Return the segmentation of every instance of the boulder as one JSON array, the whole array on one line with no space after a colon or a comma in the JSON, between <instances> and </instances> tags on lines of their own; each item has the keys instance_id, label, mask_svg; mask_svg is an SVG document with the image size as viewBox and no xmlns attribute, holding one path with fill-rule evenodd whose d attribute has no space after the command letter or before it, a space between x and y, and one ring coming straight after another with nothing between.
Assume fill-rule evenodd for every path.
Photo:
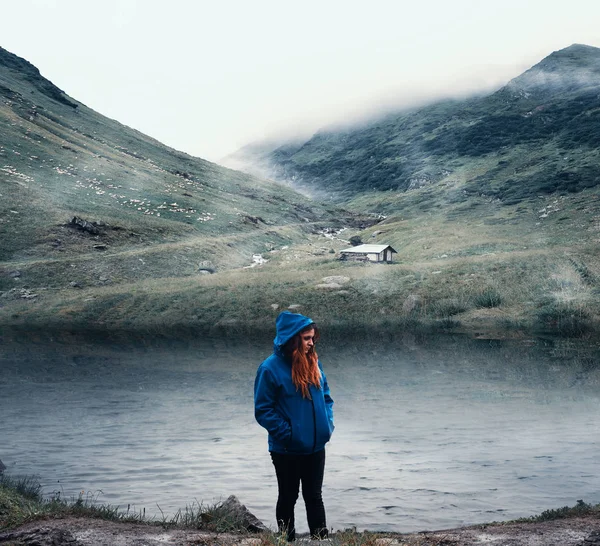
<instances>
[{"instance_id":1,"label":"boulder","mask_svg":"<svg viewBox=\"0 0 600 546\"><path fill-rule=\"evenodd\" d=\"M216 268L214 264L209 260L205 260L198 263L198 272L202 274L212 274L216 272Z\"/></svg>"},{"instance_id":2,"label":"boulder","mask_svg":"<svg viewBox=\"0 0 600 546\"><path fill-rule=\"evenodd\" d=\"M81 218L74 216L71 220L68 225L75 228L89 233L95 235L99 234L100 232L95 222L93 223Z\"/></svg>"},{"instance_id":3,"label":"boulder","mask_svg":"<svg viewBox=\"0 0 600 546\"><path fill-rule=\"evenodd\" d=\"M235 495L230 495L222 505L222 509L235 521L239 522L239 525L250 532L258 532L267 531L267 527L242 504Z\"/></svg>"},{"instance_id":4,"label":"boulder","mask_svg":"<svg viewBox=\"0 0 600 546\"><path fill-rule=\"evenodd\" d=\"M334 290L341 289L342 286L340 284L333 282L329 282L331 283L324 283L315 285L315 288L320 289L330 290Z\"/></svg>"}]
</instances>

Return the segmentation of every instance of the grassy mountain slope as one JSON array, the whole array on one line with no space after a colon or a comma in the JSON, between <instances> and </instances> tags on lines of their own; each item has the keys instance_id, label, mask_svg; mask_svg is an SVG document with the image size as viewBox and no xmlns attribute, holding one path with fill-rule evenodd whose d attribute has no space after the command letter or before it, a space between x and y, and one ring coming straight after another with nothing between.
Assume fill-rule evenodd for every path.
<instances>
[{"instance_id":1,"label":"grassy mountain slope","mask_svg":"<svg viewBox=\"0 0 600 546\"><path fill-rule=\"evenodd\" d=\"M406 191L450 178L466 166L473 175L466 179L465 191L493 196L513 204L526 197L558 191L577 191L600 184L600 134L597 130L600 120L600 49L581 45L574 45L552 54L498 91L488 96L461 100L447 100L424 107L387 116L366 126L340 131L321 131L302 144L275 149L266 159L263 150L259 159L267 162L273 178L285 179L347 199L367 191ZM483 169L470 168L481 164L478 160L491 154L503 156Z\"/></svg>"},{"instance_id":2,"label":"grassy mountain slope","mask_svg":"<svg viewBox=\"0 0 600 546\"><path fill-rule=\"evenodd\" d=\"M493 94L464 100L449 100L388 116L366 125L342 131L322 131L304 143L287 144L268 153L255 145L257 163L276 177L340 200L351 209L387 217L383 221L361 233L363 241L389 243L398 251L398 265L378 272L373 285L373 310L383 322L393 317L427 317L450 327L484 331L489 325L501 329L521 328L576 333L596 331L600 312L600 262L597 251L600 228L600 146L598 140L600 101L600 49L575 45L552 54ZM242 155L249 162L254 147L248 147Z\"/></svg>"},{"instance_id":3,"label":"grassy mountain slope","mask_svg":"<svg viewBox=\"0 0 600 546\"><path fill-rule=\"evenodd\" d=\"M15 275L30 287L60 288L71 282L84 286L133 281L145 278L198 275L199 264L207 270L225 269L251 264L253 254L295 242L306 241L309 234L323 226L343 225L339 211L309 201L289 188L240 173L176 151L132 129L104 117L69 97L47 80L28 62L0 48L0 256L0 290L13 288ZM88 231L70 224L74 217L87 221Z\"/></svg>"},{"instance_id":4,"label":"grassy mountain slope","mask_svg":"<svg viewBox=\"0 0 600 546\"><path fill-rule=\"evenodd\" d=\"M517 120L546 127L540 103L554 112L577 105L594 73L587 52L595 59L597 50L577 47L520 77L491 97L446 102L394 116L355 131L320 134L305 144L290 143L276 151L286 169L294 164L295 182L315 183L327 194L338 188L349 213L299 194L287 187L187 156L93 111L64 94L24 60L0 49L0 326L23 327L30 337L36 327L55 332L81 330L170 332L271 331L273 319L282 308L300 309L328 328L328 336L379 333L396 336L409 331L464 331L483 336L528 336L536 332L589 336L600 329L600 258L600 204L596 186L589 181L597 165L593 137L585 124L596 112L586 106L578 123L535 141L515 123L489 137L474 138L500 116L513 120L517 106L523 112ZM396 263L389 265L337 261L336 257L354 234L365 241L391 244L398 252ZM563 73L566 65L580 77L577 87L546 74ZM550 168L566 175L553 178L565 184L543 188ZM567 155L558 143L579 142ZM261 254L267 262L252 268L254 254ZM411 173L391 178L382 175L394 166L394 173ZM482 150L487 142L501 142L491 151ZM308 171L322 174L320 179L305 177Z\"/></svg>"}]
</instances>

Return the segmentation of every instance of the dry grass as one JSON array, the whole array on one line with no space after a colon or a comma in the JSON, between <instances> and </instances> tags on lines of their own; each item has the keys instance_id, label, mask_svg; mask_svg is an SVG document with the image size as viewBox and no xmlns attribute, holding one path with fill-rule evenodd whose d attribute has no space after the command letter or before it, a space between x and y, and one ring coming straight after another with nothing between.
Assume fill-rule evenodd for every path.
<instances>
[{"instance_id":1,"label":"dry grass","mask_svg":"<svg viewBox=\"0 0 600 546\"><path fill-rule=\"evenodd\" d=\"M461 331L476 330L530 334L535 331L572 335L590 334L600 315L599 295L589 278L598 274L597 262L587 262L586 252L565 254L563 250L526 250L489 255L459 256L406 264L365 264L337 261L316 243L263 254L270 261L259 267L224 270L212 275L192 274L180 277L148 278L100 286L37 291L37 298L11 302L0 310L0 323L50 325L63 328L73 324L85 325L90 328L133 329L144 331L227 329L241 333L253 328L269 329L278 312L290 306L313 317L318 323L351 335L358 330L392 332L399 328L415 330L450 329ZM331 275L346 278L335 288L318 288Z\"/></svg>"},{"instance_id":2,"label":"dry grass","mask_svg":"<svg viewBox=\"0 0 600 546\"><path fill-rule=\"evenodd\" d=\"M600 277L600 260L596 251L600 236L600 206L593 189L572 195L538 198L507 206L491 198L461 195L463 185L490 167L491 157L483 157L436 185L405 193L365 194L347 205L357 211L387 214L386 220L368 229L344 231L341 239L328 239L314 233L334 218L321 204L310 203L305 212L289 189L276 196L269 184L254 180L251 186L241 174L180 156L139 135L135 146L124 146L115 128L115 142L89 140L50 119L36 124L15 118L14 134L35 129L44 139L30 145L31 161L14 172L2 174L5 184L16 190L3 202L0 231L12 257L0 264L0 324L100 329L136 329L144 331L269 328L278 311L293 306L323 324L351 335L360 329L392 333L401 329L437 329L480 333L481 329L510 334L540 332L570 335L591 335L600 319L600 300L596 282ZM399 251L394 265L344 263L335 259L352 235L359 235L364 242L388 243ZM93 214L119 229L108 229L98 238L63 227L72 212ZM215 219L190 224L184 207L194 207L198 214L216 213ZM329 276L348 277L339 288L317 288ZM63 158L50 157L62 135L70 139ZM270 222L254 224L242 222L247 211ZM156 204L166 199L170 216L158 218ZM249 270L254 254L260 254L269 262ZM175 174L186 161L193 180ZM116 200L107 191L113 183L121 187ZM43 215L42 207L51 202L50 213ZM96 243L106 244L106 250L93 249ZM201 274L204 266L217 274ZM100 123L91 113L87 122ZM133 200L145 199L141 208ZM182 211L170 206L176 200Z\"/></svg>"}]
</instances>

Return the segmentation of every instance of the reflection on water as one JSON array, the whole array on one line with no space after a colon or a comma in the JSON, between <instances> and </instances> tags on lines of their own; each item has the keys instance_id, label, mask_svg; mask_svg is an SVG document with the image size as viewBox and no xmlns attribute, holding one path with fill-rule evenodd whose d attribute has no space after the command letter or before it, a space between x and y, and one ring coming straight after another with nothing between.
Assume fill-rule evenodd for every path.
<instances>
[{"instance_id":1,"label":"reflection on water","mask_svg":"<svg viewBox=\"0 0 600 546\"><path fill-rule=\"evenodd\" d=\"M599 397L600 373L592 356L541 344L475 342L450 338L418 344L407 339L394 344L329 344L319 348L335 401L336 431L328 450L324 492L329 524L335 528L408 531L446 527L527 516L549 508L575 504L578 499L600 503L599 435L600 411ZM7 344L1 345L0 404L0 456L11 474L38 474L48 494L55 490L74 497L82 490L97 495L100 502L146 509L147 514L173 513L194 501L212 503L235 493L264 522L274 526L275 476L266 448L266 433L253 420L252 388L256 367L269 351L268 343L257 347L220 342L191 345L110 347L105 345ZM298 505L299 528L307 530L302 505Z\"/></svg>"}]
</instances>

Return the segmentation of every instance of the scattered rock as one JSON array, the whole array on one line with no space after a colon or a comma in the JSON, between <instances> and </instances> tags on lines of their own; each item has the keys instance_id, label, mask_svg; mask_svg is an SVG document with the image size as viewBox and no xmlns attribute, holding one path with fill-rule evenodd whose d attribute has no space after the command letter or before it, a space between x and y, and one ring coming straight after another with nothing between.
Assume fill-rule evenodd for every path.
<instances>
[{"instance_id":1,"label":"scattered rock","mask_svg":"<svg viewBox=\"0 0 600 546\"><path fill-rule=\"evenodd\" d=\"M251 532L256 532L267 531L267 527L242 504L235 495L232 495L223 503L222 508L228 512L234 520L240 522L243 528Z\"/></svg>"},{"instance_id":2,"label":"scattered rock","mask_svg":"<svg viewBox=\"0 0 600 546\"><path fill-rule=\"evenodd\" d=\"M244 267L247 268L254 268L254 267L262 265L268 262L268 260L264 258L263 258L261 254L254 254L252 257L252 264L249 266Z\"/></svg>"},{"instance_id":3,"label":"scattered rock","mask_svg":"<svg viewBox=\"0 0 600 546\"><path fill-rule=\"evenodd\" d=\"M409 185L408 189L411 190L424 187L430 185L432 181L430 177L425 175L420 177L412 178L409 181Z\"/></svg>"},{"instance_id":4,"label":"scattered rock","mask_svg":"<svg viewBox=\"0 0 600 546\"><path fill-rule=\"evenodd\" d=\"M20 278L22 274L21 271L17 270L13 271L12 270L9 274L9 276L15 279Z\"/></svg>"},{"instance_id":5,"label":"scattered rock","mask_svg":"<svg viewBox=\"0 0 600 546\"><path fill-rule=\"evenodd\" d=\"M97 226L97 222L90 222L84 219L74 216L69 223L68 226L87 232L91 234L96 235L100 233L100 231Z\"/></svg>"},{"instance_id":6,"label":"scattered rock","mask_svg":"<svg viewBox=\"0 0 600 546\"><path fill-rule=\"evenodd\" d=\"M288 309L294 311L302 308L302 305L298 304L292 304L288 306Z\"/></svg>"},{"instance_id":7,"label":"scattered rock","mask_svg":"<svg viewBox=\"0 0 600 546\"><path fill-rule=\"evenodd\" d=\"M20 288L14 288L4 292L0 292L0 298L7 300L15 300L22 299L31 300L37 297L37 294L32 293L30 289Z\"/></svg>"},{"instance_id":8,"label":"scattered rock","mask_svg":"<svg viewBox=\"0 0 600 546\"><path fill-rule=\"evenodd\" d=\"M250 223L256 225L260 223L266 224L266 222L262 218L257 216L257 217L249 215L243 215L241 220L245 223Z\"/></svg>"},{"instance_id":9,"label":"scattered rock","mask_svg":"<svg viewBox=\"0 0 600 546\"><path fill-rule=\"evenodd\" d=\"M75 281L72 281L68 284L73 288L81 288L81 286L79 282Z\"/></svg>"},{"instance_id":10,"label":"scattered rock","mask_svg":"<svg viewBox=\"0 0 600 546\"><path fill-rule=\"evenodd\" d=\"M94 244L93 247L96 250L106 250L108 247L108 245L104 244Z\"/></svg>"},{"instance_id":11,"label":"scattered rock","mask_svg":"<svg viewBox=\"0 0 600 546\"><path fill-rule=\"evenodd\" d=\"M277 310L279 308L279 304L271 304L271 308L274 310Z\"/></svg>"},{"instance_id":12,"label":"scattered rock","mask_svg":"<svg viewBox=\"0 0 600 546\"><path fill-rule=\"evenodd\" d=\"M421 296L414 294L410 294L406 299L403 304L403 312L407 314L419 309L422 303L422 299Z\"/></svg>"}]
</instances>

